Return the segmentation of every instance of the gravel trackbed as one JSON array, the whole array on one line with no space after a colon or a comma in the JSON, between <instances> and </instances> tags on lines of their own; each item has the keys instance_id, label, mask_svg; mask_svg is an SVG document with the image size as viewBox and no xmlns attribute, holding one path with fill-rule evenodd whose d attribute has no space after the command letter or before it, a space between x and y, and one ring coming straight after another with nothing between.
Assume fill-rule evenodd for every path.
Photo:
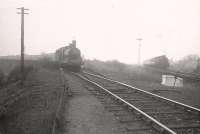
<instances>
[{"instance_id":1,"label":"gravel trackbed","mask_svg":"<svg viewBox=\"0 0 200 134\"><path fill-rule=\"evenodd\" d=\"M72 95L68 101L66 105L65 119L67 123L66 124L65 133L68 134L120 134L124 133L124 132L116 118L113 114L105 110L104 107L99 100L92 95L90 93L85 87L86 87L86 83L79 79L74 76L68 75L66 74L71 92L72 92Z\"/></svg>"}]
</instances>

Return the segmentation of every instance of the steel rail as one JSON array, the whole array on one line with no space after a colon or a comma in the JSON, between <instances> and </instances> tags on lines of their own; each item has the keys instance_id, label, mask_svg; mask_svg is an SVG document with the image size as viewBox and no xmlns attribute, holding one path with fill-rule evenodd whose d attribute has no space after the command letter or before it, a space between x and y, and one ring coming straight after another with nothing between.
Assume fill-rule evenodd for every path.
<instances>
[{"instance_id":1,"label":"steel rail","mask_svg":"<svg viewBox=\"0 0 200 134\"><path fill-rule=\"evenodd\" d=\"M114 94L105 88L98 84L84 77L79 74L75 73L72 73L84 80L91 83L99 88L103 89L105 91L116 98L124 103L135 110L136 111L143 115L144 116L148 119L153 123L154 123L160 127L163 134L178 134L166 126L155 119L139 109L128 102L124 100L118 96Z\"/></svg>"},{"instance_id":2,"label":"steel rail","mask_svg":"<svg viewBox=\"0 0 200 134\"><path fill-rule=\"evenodd\" d=\"M131 86L121 82L107 78L100 76L92 74L87 72L82 72L89 75L94 76L98 78L102 78L102 79L117 83L132 89L142 92L151 96L159 98L164 100L175 104L183 107L187 110L189 109L191 111L198 112L199 116L200 114L200 109L190 106L186 104L184 104L180 102L175 101L164 97L162 96L157 95L147 91L140 89L136 87Z\"/></svg>"}]
</instances>

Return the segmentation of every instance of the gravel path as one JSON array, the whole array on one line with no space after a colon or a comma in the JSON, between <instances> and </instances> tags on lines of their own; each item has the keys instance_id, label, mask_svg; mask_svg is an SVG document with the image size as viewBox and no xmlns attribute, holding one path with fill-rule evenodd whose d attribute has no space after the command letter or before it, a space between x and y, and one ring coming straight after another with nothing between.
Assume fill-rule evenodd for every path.
<instances>
[{"instance_id":1,"label":"gravel path","mask_svg":"<svg viewBox=\"0 0 200 134\"><path fill-rule=\"evenodd\" d=\"M124 132L120 126L119 122L118 122L113 114L106 111L100 101L92 95L84 87L84 82L79 79L73 76L66 75L66 76L69 81L69 86L72 92L72 97L68 100L68 104L66 106L66 113L65 118L68 123L66 124L65 133L68 134L120 134L124 133Z\"/></svg>"}]
</instances>

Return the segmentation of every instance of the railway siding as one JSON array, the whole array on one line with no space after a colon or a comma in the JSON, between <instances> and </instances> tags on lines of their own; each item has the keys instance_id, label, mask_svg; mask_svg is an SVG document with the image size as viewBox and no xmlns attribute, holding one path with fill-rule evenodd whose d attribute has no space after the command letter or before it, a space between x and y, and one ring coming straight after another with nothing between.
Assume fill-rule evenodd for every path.
<instances>
[{"instance_id":1,"label":"railway siding","mask_svg":"<svg viewBox=\"0 0 200 134\"><path fill-rule=\"evenodd\" d=\"M53 121L55 117L55 112L59 101L60 95L61 90L62 91L63 87L60 82L60 77L58 71L53 71L47 70L43 68L38 67L37 70L31 73L30 74L24 84L24 86L20 86L14 85L6 89L1 89L1 95L7 95L3 98L1 98L1 105L4 109L4 112L0 120L0 131L2 134L7 133L5 134L21 133L19 134L33 133L42 134L47 133L51 133L53 124Z\"/></svg>"},{"instance_id":2,"label":"railway siding","mask_svg":"<svg viewBox=\"0 0 200 134\"><path fill-rule=\"evenodd\" d=\"M199 109L171 100L168 99L142 90L128 85L99 76L87 73L84 73L84 77L85 76L89 79L95 82L103 89L105 89L112 93L116 98L119 97L126 101L140 110L150 117L154 119L158 122L163 125L168 129L173 131L176 133L185 133L192 134L195 132L199 132L200 130L200 124Z\"/></svg>"}]
</instances>

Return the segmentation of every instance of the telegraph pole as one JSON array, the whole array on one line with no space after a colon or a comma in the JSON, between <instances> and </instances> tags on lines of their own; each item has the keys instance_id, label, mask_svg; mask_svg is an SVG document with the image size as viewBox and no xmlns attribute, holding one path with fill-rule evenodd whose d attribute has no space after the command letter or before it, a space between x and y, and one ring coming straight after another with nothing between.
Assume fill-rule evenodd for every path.
<instances>
[{"instance_id":1,"label":"telegraph pole","mask_svg":"<svg viewBox=\"0 0 200 134\"><path fill-rule=\"evenodd\" d=\"M135 39L138 40L139 44L138 49L138 63L140 66L141 62L141 41L144 39L140 38Z\"/></svg>"},{"instance_id":2,"label":"telegraph pole","mask_svg":"<svg viewBox=\"0 0 200 134\"><path fill-rule=\"evenodd\" d=\"M23 84L24 78L25 80L24 67L24 14L29 14L24 12L25 10L29 10L30 9L26 9L23 7L19 8L16 8L21 11L16 13L19 14L21 14L21 66L20 64L21 68L21 84Z\"/></svg>"}]
</instances>

